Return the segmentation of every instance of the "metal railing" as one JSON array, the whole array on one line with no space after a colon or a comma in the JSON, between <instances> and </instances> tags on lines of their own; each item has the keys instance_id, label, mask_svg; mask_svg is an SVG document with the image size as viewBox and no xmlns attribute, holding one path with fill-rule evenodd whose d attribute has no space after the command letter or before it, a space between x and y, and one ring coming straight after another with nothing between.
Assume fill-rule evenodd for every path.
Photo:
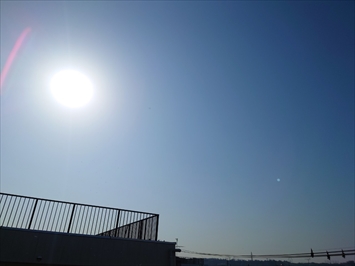
<instances>
[{"instance_id":1,"label":"metal railing","mask_svg":"<svg viewBox=\"0 0 355 266\"><path fill-rule=\"evenodd\" d=\"M0 226L27 229L67 233L127 238L149 240L157 240L159 215L157 214L97 206L67 202L21 196L12 194L0 193Z\"/></svg>"}]
</instances>

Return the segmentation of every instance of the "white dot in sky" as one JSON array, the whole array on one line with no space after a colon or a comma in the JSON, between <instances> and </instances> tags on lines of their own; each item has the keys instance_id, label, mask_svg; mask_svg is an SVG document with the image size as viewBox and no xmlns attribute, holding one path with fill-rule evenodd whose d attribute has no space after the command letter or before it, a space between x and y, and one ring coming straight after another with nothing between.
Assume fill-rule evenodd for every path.
<instances>
[{"instance_id":1,"label":"white dot in sky","mask_svg":"<svg viewBox=\"0 0 355 266\"><path fill-rule=\"evenodd\" d=\"M280 182L280 179L278 177L277 181Z\"/></svg>"},{"instance_id":2,"label":"white dot in sky","mask_svg":"<svg viewBox=\"0 0 355 266\"><path fill-rule=\"evenodd\" d=\"M52 93L57 101L62 104L66 106L71 108L75 108L83 106L88 103L91 99L93 95L93 86L91 82L88 77L81 73L75 70L63 70L54 75L51 80L50 84L50 88Z\"/></svg>"}]
</instances>

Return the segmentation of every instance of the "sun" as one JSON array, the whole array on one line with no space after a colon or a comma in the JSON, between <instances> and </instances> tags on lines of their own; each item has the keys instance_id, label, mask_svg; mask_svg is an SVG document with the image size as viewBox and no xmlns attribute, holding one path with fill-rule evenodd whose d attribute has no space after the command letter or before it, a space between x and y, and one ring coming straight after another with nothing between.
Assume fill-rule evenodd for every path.
<instances>
[{"instance_id":1,"label":"sun","mask_svg":"<svg viewBox=\"0 0 355 266\"><path fill-rule=\"evenodd\" d=\"M50 88L53 95L58 102L68 107L72 108L76 108L81 107L89 103L93 95L93 86L89 78L80 72L75 70L70 69L68 70L64 70L57 73L52 77L50 84Z\"/></svg>"}]
</instances>

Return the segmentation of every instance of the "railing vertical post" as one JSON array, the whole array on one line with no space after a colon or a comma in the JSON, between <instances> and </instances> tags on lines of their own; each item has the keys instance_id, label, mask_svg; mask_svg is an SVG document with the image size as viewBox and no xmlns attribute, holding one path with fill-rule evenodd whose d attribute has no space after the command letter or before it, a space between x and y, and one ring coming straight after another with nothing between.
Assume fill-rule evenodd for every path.
<instances>
[{"instance_id":1,"label":"railing vertical post","mask_svg":"<svg viewBox=\"0 0 355 266\"><path fill-rule=\"evenodd\" d=\"M118 210L116 222L115 231L114 237L117 237L118 232L118 228L120 215L120 210Z\"/></svg>"},{"instance_id":2,"label":"railing vertical post","mask_svg":"<svg viewBox=\"0 0 355 266\"><path fill-rule=\"evenodd\" d=\"M130 212L129 217L129 222L127 226L128 226L128 233L127 238L130 238L130 235L132 223L132 212Z\"/></svg>"},{"instance_id":3,"label":"railing vertical post","mask_svg":"<svg viewBox=\"0 0 355 266\"><path fill-rule=\"evenodd\" d=\"M155 241L159 240L158 239L158 229L159 219L159 215L156 215L157 219L156 224Z\"/></svg>"},{"instance_id":4,"label":"railing vertical post","mask_svg":"<svg viewBox=\"0 0 355 266\"><path fill-rule=\"evenodd\" d=\"M142 239L142 235L143 225L143 220L139 220L141 221L138 221L139 226L138 227L138 234L137 239Z\"/></svg>"},{"instance_id":5,"label":"railing vertical post","mask_svg":"<svg viewBox=\"0 0 355 266\"><path fill-rule=\"evenodd\" d=\"M70 231L71 226L74 213L76 205L77 204L73 204L72 212L71 215L68 227L67 233L71 232Z\"/></svg>"},{"instance_id":6,"label":"railing vertical post","mask_svg":"<svg viewBox=\"0 0 355 266\"><path fill-rule=\"evenodd\" d=\"M147 240L148 240L147 230L147 226L148 220L150 218L145 218L144 225L145 223L144 227L145 225L144 232L144 238L142 239Z\"/></svg>"},{"instance_id":7,"label":"railing vertical post","mask_svg":"<svg viewBox=\"0 0 355 266\"><path fill-rule=\"evenodd\" d=\"M36 211L36 207L38 202L38 199L36 199L33 211L29 222L28 229L30 229L34 215L35 211Z\"/></svg>"}]
</instances>

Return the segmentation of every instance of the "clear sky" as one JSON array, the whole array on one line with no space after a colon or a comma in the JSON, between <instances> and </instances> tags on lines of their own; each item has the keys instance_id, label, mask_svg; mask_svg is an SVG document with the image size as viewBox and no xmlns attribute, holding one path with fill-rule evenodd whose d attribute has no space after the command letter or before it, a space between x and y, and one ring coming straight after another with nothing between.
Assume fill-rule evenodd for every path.
<instances>
[{"instance_id":1,"label":"clear sky","mask_svg":"<svg viewBox=\"0 0 355 266\"><path fill-rule=\"evenodd\" d=\"M1 1L1 65L2 69L17 39L26 28L31 28L9 70L1 91L1 192L159 213L159 240L174 241L176 237L184 249L204 252L230 254L273 254L307 252L312 248L317 251L335 248L354 248L354 1L186 1L182 2L148 1L125 2L117 1ZM49 91L49 79L58 71L67 68L76 69L87 75L94 85L94 95L90 103L76 110L60 105Z\"/></svg>"}]
</instances>

